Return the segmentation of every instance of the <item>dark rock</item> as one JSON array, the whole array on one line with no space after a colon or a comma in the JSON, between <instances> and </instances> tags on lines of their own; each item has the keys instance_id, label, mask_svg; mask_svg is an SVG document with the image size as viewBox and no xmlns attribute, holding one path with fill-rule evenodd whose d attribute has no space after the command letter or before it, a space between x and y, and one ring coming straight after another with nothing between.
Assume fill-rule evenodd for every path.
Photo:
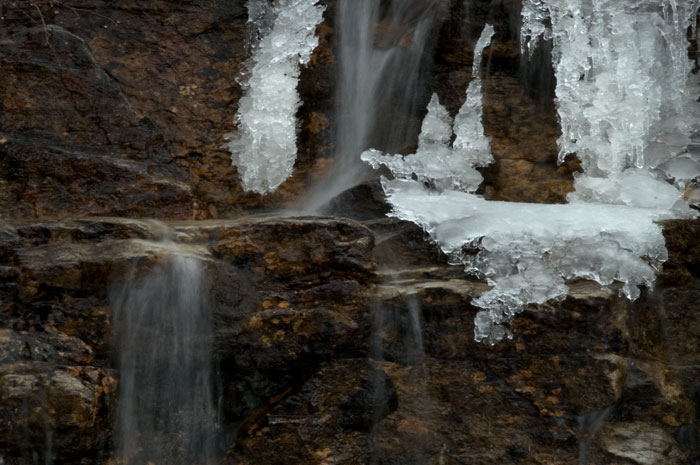
<instances>
[{"instance_id":1,"label":"dark rock","mask_svg":"<svg viewBox=\"0 0 700 465\"><path fill-rule=\"evenodd\" d=\"M353 392L346 397L340 407L341 412L339 421L341 426L351 430L366 431L398 408L398 400L396 390L392 380L383 370L371 369L368 373L368 378L359 390Z\"/></svg>"},{"instance_id":2,"label":"dark rock","mask_svg":"<svg viewBox=\"0 0 700 465\"><path fill-rule=\"evenodd\" d=\"M360 221L379 219L383 219L390 210L390 206L386 201L383 191L379 182L375 181L357 186L346 191L333 198L321 211L322 215L347 217Z\"/></svg>"},{"instance_id":3,"label":"dark rock","mask_svg":"<svg viewBox=\"0 0 700 465\"><path fill-rule=\"evenodd\" d=\"M638 459L639 453L678 463L696 456L692 432L696 425L697 358L693 349L698 333L693 317L695 287L678 284L647 293L633 304L617 296L617 290L581 281L570 283L570 296L564 301L530 308L513 322L514 340L491 347L473 342L474 299L489 287L470 279L427 244L421 250L422 231L395 220L368 222L378 238L365 226L347 219L262 217L237 220L163 224L145 221L102 218L6 224L0 229L6 253L14 259L1 269L0 374L6 393L0 402L1 437L0 452L5 459L31 464L30 449L44 451L47 434L52 437L54 458L69 463L77 457L108 457L117 378L109 352L110 316L106 288L130 270L144 274L170 252L199 256L211 281L218 383L227 428L238 431L227 460L239 463L299 463L336 458L347 463L438 463L446 457L476 463L575 463L582 447L591 464ZM692 223L667 230L669 251L678 268L692 266L692 242L681 231L692 231ZM398 253L394 270L375 270L375 255ZM632 438L637 433L652 442L640 450ZM411 332L420 321L422 338Z\"/></svg>"},{"instance_id":4,"label":"dark rock","mask_svg":"<svg viewBox=\"0 0 700 465\"><path fill-rule=\"evenodd\" d=\"M85 215L145 216L181 220L239 216L289 205L332 166L335 124L333 114L337 68L334 0L328 0L325 21L317 30L320 44L301 73L298 154L294 175L274 194L264 197L242 192L222 141L231 130L242 89L237 80L249 56L244 1L87 0L80 2L5 2L0 5L0 216L13 222L0 224L0 462L22 465L41 463L105 464L113 461L112 439L118 374L114 370L109 289L132 271L138 279L173 252L199 257L210 280L219 397L225 429L234 431L224 464L425 464L698 463L700 347L700 221L687 219L663 222L669 255L656 284L633 303L619 297L619 287L572 281L568 299L528 308L512 323L514 339L490 348L473 342L474 299L490 287L453 266L417 225L384 217L389 210L376 180L349 190L330 202L327 213L356 219L258 217L168 224ZM455 115L472 77L473 45L487 21L496 25L496 39L486 51L483 69L485 133L491 138L496 164L483 169L485 197L510 201L562 202L572 187L572 174L581 168L574 156L556 166L558 125L552 98L552 71L546 47L529 67L520 61L518 38L520 1L448 1L433 53L422 61L423 83L415 94L401 134L373 144L407 153L412 150L431 91ZM376 135L386 131L397 108L389 104ZM396 41L386 30L382 42Z\"/></svg>"},{"instance_id":5,"label":"dark rock","mask_svg":"<svg viewBox=\"0 0 700 465\"><path fill-rule=\"evenodd\" d=\"M367 330L366 288L373 281L372 234L366 227L350 221L302 218L262 218L223 222L178 223L173 230L161 223L135 220L90 218L2 225L7 250L15 259L16 265L2 267L0 330L0 373L6 395L0 399L0 453L4 459L32 464L32 451L64 463L107 455L115 411L116 374L111 370L109 288L122 281L126 273L144 274L168 254L181 253L199 257L212 279L213 309L218 323L216 344L228 420L239 422L278 402L292 389L296 389L320 363L339 354L365 353L364 334Z\"/></svg>"},{"instance_id":6,"label":"dark rock","mask_svg":"<svg viewBox=\"0 0 700 465\"><path fill-rule=\"evenodd\" d=\"M5 217L64 216L74 214L134 214L142 216L191 216L193 199L190 187L182 182L185 173L159 159L149 159L147 150L152 143L153 131L142 124L141 117L133 108L115 81L100 68L84 40L58 25L23 30L12 35L0 47L0 57L6 77L0 90L3 103L2 121L3 133L0 148L0 165L4 187L0 202L7 205Z\"/></svg>"}]
</instances>

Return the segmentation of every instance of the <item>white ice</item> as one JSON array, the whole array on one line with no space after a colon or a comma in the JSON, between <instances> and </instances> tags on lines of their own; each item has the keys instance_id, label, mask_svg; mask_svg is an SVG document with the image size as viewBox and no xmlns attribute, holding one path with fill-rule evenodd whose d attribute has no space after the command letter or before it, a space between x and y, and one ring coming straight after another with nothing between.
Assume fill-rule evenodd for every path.
<instances>
[{"instance_id":1,"label":"white ice","mask_svg":"<svg viewBox=\"0 0 700 465\"><path fill-rule=\"evenodd\" d=\"M318 0L276 0L272 9L265 1L249 0L248 5L251 21L259 21L263 24L255 24L256 32L262 36L252 49L254 54L244 95L239 101L239 108L235 121L238 131L227 136L232 162L237 167L242 186L245 190L263 194L273 191L288 178L292 171L297 152L297 128L296 113L300 104L297 87L300 70L299 66L307 63L318 42L315 32L317 26L322 20L325 7L318 4Z\"/></svg>"},{"instance_id":2,"label":"white ice","mask_svg":"<svg viewBox=\"0 0 700 465\"><path fill-rule=\"evenodd\" d=\"M511 333L501 326L530 304L540 304L552 299L563 299L567 292L566 279L585 278L606 286L616 281L623 283L622 292L631 299L639 297L639 285L653 286L656 270L667 257L661 228L655 221L673 216L668 210L588 203L562 204L535 204L489 201L475 195L454 190L432 191L415 181L382 179L382 184L393 209L392 216L413 222L423 227L449 257L452 263L461 263L467 272L486 279L494 287L472 303L484 309L479 315L475 327L475 339L493 344Z\"/></svg>"},{"instance_id":3,"label":"white ice","mask_svg":"<svg viewBox=\"0 0 700 465\"><path fill-rule=\"evenodd\" d=\"M415 154L405 155L386 155L375 149L368 150L361 154L361 159L376 169L381 165L387 166L395 177L405 179L417 179L422 182L430 184L439 189L456 189L472 192L476 190L483 179L480 173L473 168L474 161L449 147L452 136L452 120L447 111L439 102L437 95L433 95L428 107L428 112L423 122L417 150Z\"/></svg>"},{"instance_id":4,"label":"white ice","mask_svg":"<svg viewBox=\"0 0 700 465\"><path fill-rule=\"evenodd\" d=\"M399 179L416 179L439 189L456 189L468 192L475 192L483 180L483 176L473 167L486 165L494 161L490 151L490 140L484 135L482 123L482 87L480 75L480 66L483 49L490 44L494 31L492 25L486 25L475 47L473 68L472 72L473 78L468 87L464 103L453 121L446 109L440 104L437 94L433 95L428 106L428 111L422 125L418 148L415 154L405 155L386 155L375 149L371 149L362 153L361 158L375 168L384 165ZM455 142L449 146L454 132Z\"/></svg>"},{"instance_id":5,"label":"white ice","mask_svg":"<svg viewBox=\"0 0 700 465\"><path fill-rule=\"evenodd\" d=\"M481 309L475 320L475 339L493 344L512 334L503 326L528 305L566 297L568 280L580 278L608 285L619 281L622 293L632 300L640 295L639 286L653 287L656 271L668 256L658 220L692 215L679 190L667 181L697 176L700 160L674 161L690 141L692 115L696 115L684 36L692 9L682 8L668 0L657 2L595 1L526 0L523 6L523 47L531 53L539 39L552 39L557 80L557 104L563 131L560 141L560 158L575 151L582 160L584 172L575 179L576 191L568 196L569 204L547 205L488 201L473 194L482 178L474 168L491 161L488 138L483 133L479 69L481 51L494 31L485 30L475 51L475 67L466 102L454 120L455 143L450 147L450 117L434 96L431 100L416 155L398 156L385 155L375 150L365 152L362 158L376 168L382 164L390 169L394 179L382 178L382 185L393 210L391 215L421 225L455 264L462 264L467 272L486 279L493 288L472 302Z\"/></svg>"},{"instance_id":6,"label":"white ice","mask_svg":"<svg viewBox=\"0 0 700 465\"><path fill-rule=\"evenodd\" d=\"M698 126L697 80L691 72L694 64L687 56L687 30L694 26L698 0L525 0L522 12L521 42L524 52L532 53L539 41L551 39L553 43L553 62L557 79L556 100L562 131L559 141L560 161L574 152L582 162L587 175L599 177L620 173L630 167L654 168L680 153L690 141L688 136Z\"/></svg>"}]
</instances>

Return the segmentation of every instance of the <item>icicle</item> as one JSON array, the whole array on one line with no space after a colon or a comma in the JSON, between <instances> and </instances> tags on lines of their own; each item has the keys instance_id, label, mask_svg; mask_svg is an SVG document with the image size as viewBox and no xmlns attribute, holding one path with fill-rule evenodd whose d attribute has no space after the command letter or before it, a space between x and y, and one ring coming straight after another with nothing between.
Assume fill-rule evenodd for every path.
<instances>
[{"instance_id":1,"label":"icicle","mask_svg":"<svg viewBox=\"0 0 700 465\"><path fill-rule=\"evenodd\" d=\"M318 41L314 30L322 20L325 7L317 5L318 0L278 0L272 12L263 8L265 2L249 0L248 9L252 20L268 21L271 16L276 17L271 28L261 25L258 32L264 36L254 48L253 66L246 87L246 95L240 99L236 120L238 131L227 136L232 162L237 167L242 186L246 190L264 194L275 190L292 172L297 150L296 145L296 115L300 102L296 88L299 75L299 66L307 63Z\"/></svg>"}]
</instances>

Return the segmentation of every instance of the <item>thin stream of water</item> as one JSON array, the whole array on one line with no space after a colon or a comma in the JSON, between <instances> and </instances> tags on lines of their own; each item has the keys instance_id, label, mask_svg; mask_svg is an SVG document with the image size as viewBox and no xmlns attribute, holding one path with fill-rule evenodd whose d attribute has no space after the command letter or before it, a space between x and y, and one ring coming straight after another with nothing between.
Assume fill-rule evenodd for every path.
<instances>
[{"instance_id":1,"label":"thin stream of water","mask_svg":"<svg viewBox=\"0 0 700 465\"><path fill-rule=\"evenodd\" d=\"M114 315L114 323L118 349L120 378L118 422L116 434L119 458L126 464L145 464L196 465L212 463L218 427L212 384L212 367L211 326L207 303L207 286L202 264L199 258L171 255L146 272L135 265L127 279L113 288L110 297Z\"/></svg>"},{"instance_id":2,"label":"thin stream of water","mask_svg":"<svg viewBox=\"0 0 700 465\"><path fill-rule=\"evenodd\" d=\"M442 9L439 0L392 0L385 2L373 0L339 0L337 17L339 73L336 95L335 155L332 167L323 180L313 187L309 196L304 200L303 211L307 214L318 213L327 202L344 191L366 181L369 171L360 159L361 152L371 147L394 153L410 145L420 129L420 119L410 117L424 108L430 97L426 87L430 53L426 53L434 27Z\"/></svg>"},{"instance_id":3,"label":"thin stream of water","mask_svg":"<svg viewBox=\"0 0 700 465\"><path fill-rule=\"evenodd\" d=\"M426 358L423 337L422 310L416 295L408 295L399 299L398 305L376 305L373 309L373 317L370 353L370 366L379 368L370 379L374 407L373 424L377 425L387 413L385 409L386 401L390 395L386 377L378 376L385 364L394 361L405 369L404 382L411 390L398 398L399 410L406 412L420 421L430 422L430 413L433 403L429 391L429 376L425 362ZM392 439L387 437L382 427L372 429L371 438L370 465L383 463L382 443ZM418 465L424 463L429 445L419 441L407 446L402 458L406 465ZM396 279L396 273L388 273L385 282L389 284Z\"/></svg>"}]
</instances>

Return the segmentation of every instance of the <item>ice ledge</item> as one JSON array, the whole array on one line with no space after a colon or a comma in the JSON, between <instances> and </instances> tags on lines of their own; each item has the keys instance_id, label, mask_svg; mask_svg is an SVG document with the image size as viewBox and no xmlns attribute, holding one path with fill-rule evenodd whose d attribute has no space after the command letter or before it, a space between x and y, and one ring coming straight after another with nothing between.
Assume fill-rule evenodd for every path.
<instances>
[{"instance_id":1,"label":"ice ledge","mask_svg":"<svg viewBox=\"0 0 700 465\"><path fill-rule=\"evenodd\" d=\"M483 309L475 319L475 340L493 344L512 335L504 326L529 304L541 304L547 301L565 299L569 290L565 281L578 278L594 281L603 286L621 282L620 293L633 300L640 295L639 286L653 287L656 273L668 256L662 231L658 221L680 217L678 212L660 208L638 208L622 205L591 203L549 204L531 204L489 201L475 195L453 190L431 191L418 182L406 180L390 180L384 178L381 182L394 211L389 215L419 224L450 258L451 263L463 265L466 272L486 280L493 288L472 302ZM689 211L680 216L692 217L693 213Z\"/></svg>"}]
</instances>

